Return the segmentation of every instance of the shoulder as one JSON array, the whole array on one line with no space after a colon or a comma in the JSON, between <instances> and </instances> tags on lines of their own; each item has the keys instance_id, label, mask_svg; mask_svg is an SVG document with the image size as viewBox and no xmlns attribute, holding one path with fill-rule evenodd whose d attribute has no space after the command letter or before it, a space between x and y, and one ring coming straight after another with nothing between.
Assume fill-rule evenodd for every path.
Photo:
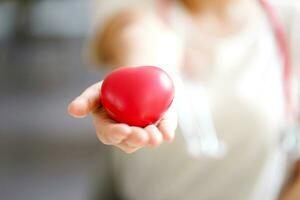
<instances>
[{"instance_id":1,"label":"shoulder","mask_svg":"<svg viewBox=\"0 0 300 200\"><path fill-rule=\"evenodd\" d=\"M300 1L296 0L270 0L270 2L276 10L282 19L284 23L287 26L289 26L294 25L292 24L297 22L295 20L300 18Z\"/></svg>"},{"instance_id":2,"label":"shoulder","mask_svg":"<svg viewBox=\"0 0 300 200\"><path fill-rule=\"evenodd\" d=\"M282 11L295 11L300 8L300 1L296 0L269 0L271 4L277 8L278 9Z\"/></svg>"},{"instance_id":3,"label":"shoulder","mask_svg":"<svg viewBox=\"0 0 300 200\"><path fill-rule=\"evenodd\" d=\"M291 53L292 62L296 71L297 74L300 74L300 57L298 56L300 52L299 43L300 45L300 36L299 38L300 32L300 1L296 0L272 0L271 2L273 3L279 14L285 27L287 38L288 40Z\"/></svg>"},{"instance_id":4,"label":"shoulder","mask_svg":"<svg viewBox=\"0 0 300 200\"><path fill-rule=\"evenodd\" d=\"M158 19L156 19L150 11L143 10L143 13L140 9L130 8L125 8L119 10L112 15L107 18L104 23L98 25L92 36L91 45L91 52L92 58L97 64L102 62L106 63L116 59L116 54L122 49L126 49L126 46L135 42L135 41L139 41L139 38L144 37L148 34L148 35L155 31L156 27L155 23L158 23ZM146 30L153 29L150 31Z\"/></svg>"},{"instance_id":5,"label":"shoulder","mask_svg":"<svg viewBox=\"0 0 300 200\"><path fill-rule=\"evenodd\" d=\"M145 49L148 45L149 48L153 46L157 47L158 44L165 44L169 42L173 43L178 39L176 33L164 24L163 20L156 13L151 11L135 10L126 10L119 13L116 17L116 23L114 32L118 34L119 38L122 43L126 43L130 46L143 46Z\"/></svg>"},{"instance_id":6,"label":"shoulder","mask_svg":"<svg viewBox=\"0 0 300 200\"><path fill-rule=\"evenodd\" d=\"M277 12L279 16L283 23L288 39L291 44L292 48L296 47L295 46L295 43L299 44L300 40L299 38L300 32L300 1L296 0L272 0L270 1ZM299 49L298 46L297 49Z\"/></svg>"},{"instance_id":7,"label":"shoulder","mask_svg":"<svg viewBox=\"0 0 300 200\"><path fill-rule=\"evenodd\" d=\"M158 57L162 55L162 50L164 53L176 49L180 49L180 44L175 33L166 26L156 13L150 10L136 9L130 8L121 10L108 19L104 26L97 30L95 36L92 41L92 59L96 61L95 63L113 63L123 59L124 57L129 57L133 55L141 57L149 57L147 61L150 59L151 55Z\"/></svg>"}]
</instances>

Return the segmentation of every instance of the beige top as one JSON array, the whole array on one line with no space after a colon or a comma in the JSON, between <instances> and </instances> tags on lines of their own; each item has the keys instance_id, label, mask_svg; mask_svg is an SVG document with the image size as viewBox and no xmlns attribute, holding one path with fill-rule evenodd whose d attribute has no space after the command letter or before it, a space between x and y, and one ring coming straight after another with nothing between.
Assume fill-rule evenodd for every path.
<instances>
[{"instance_id":1,"label":"beige top","mask_svg":"<svg viewBox=\"0 0 300 200\"><path fill-rule=\"evenodd\" d=\"M179 127L175 141L170 144L164 144L156 149L143 149L131 155L127 155L116 151L115 158L115 176L121 193L125 199L134 200L220 200L273 200L277 198L288 172L286 156L280 145L280 129L284 123L284 108L281 77L282 64L269 22L266 18L263 11L258 8L258 21L254 20L240 32L227 39L221 40L213 51L212 58L208 68L203 71L204 76L199 77L199 82L191 83L183 81L188 86L177 94L182 95L190 95L187 102L179 101ZM198 154L197 148L190 147L199 135L199 130L206 131L198 126L201 121L201 103L208 105L214 130L227 147L227 151L224 157L216 158ZM273 2L284 21L293 53L293 59L295 66L300 64L300 7L291 1ZM179 21L174 26L182 43L188 46L195 43L196 38L191 34L193 29L187 21ZM177 77L182 78L178 71L167 69ZM199 91L205 91L206 102L202 100L203 92L199 95ZM184 127L183 121L190 122L191 127ZM185 13L178 12L178 16Z\"/></svg>"}]
</instances>

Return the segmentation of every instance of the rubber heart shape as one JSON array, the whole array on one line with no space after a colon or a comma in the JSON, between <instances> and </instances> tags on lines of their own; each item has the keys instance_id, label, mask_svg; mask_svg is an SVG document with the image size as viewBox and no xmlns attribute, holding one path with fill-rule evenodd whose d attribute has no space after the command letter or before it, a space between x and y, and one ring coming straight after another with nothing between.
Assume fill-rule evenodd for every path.
<instances>
[{"instance_id":1,"label":"rubber heart shape","mask_svg":"<svg viewBox=\"0 0 300 200\"><path fill-rule=\"evenodd\" d=\"M101 102L111 118L118 122L127 124L131 126L145 127L146 126L154 123L161 119L172 103L174 96L174 85L172 80L168 74L160 68L151 66L141 66L139 67L123 67L115 70L108 75L104 80L101 88L100 97Z\"/></svg>"}]
</instances>

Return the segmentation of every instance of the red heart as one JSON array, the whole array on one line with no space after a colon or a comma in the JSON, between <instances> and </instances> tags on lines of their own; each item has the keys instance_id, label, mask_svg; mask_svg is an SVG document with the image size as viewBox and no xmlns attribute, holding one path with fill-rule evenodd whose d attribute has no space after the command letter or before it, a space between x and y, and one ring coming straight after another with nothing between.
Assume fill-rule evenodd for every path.
<instances>
[{"instance_id":1,"label":"red heart","mask_svg":"<svg viewBox=\"0 0 300 200\"><path fill-rule=\"evenodd\" d=\"M101 89L101 94L100 98L103 105L111 118L118 122L127 124L133 126L145 127L158 121L169 108L174 98L174 85L169 75L164 71L158 67L146 66L140 67L123 67L115 70L107 76L103 82Z\"/></svg>"}]
</instances>

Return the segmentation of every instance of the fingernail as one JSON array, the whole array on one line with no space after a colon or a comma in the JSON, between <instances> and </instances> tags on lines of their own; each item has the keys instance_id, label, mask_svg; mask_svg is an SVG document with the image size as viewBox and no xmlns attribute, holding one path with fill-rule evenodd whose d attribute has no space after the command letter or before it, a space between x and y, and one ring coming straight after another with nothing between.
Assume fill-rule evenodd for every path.
<instances>
[{"instance_id":1,"label":"fingernail","mask_svg":"<svg viewBox=\"0 0 300 200\"><path fill-rule=\"evenodd\" d=\"M83 100L77 99L78 100L74 100L72 103L72 105L74 109L75 113L73 113L74 116L78 118L82 118L86 116L86 104Z\"/></svg>"},{"instance_id":2,"label":"fingernail","mask_svg":"<svg viewBox=\"0 0 300 200\"><path fill-rule=\"evenodd\" d=\"M172 127L166 126L165 129L168 134L168 136L170 137L166 138L168 142L172 142L175 136L175 131Z\"/></svg>"},{"instance_id":3,"label":"fingernail","mask_svg":"<svg viewBox=\"0 0 300 200\"><path fill-rule=\"evenodd\" d=\"M137 148L137 145L129 141L126 142L126 143L129 147L133 148Z\"/></svg>"}]
</instances>

